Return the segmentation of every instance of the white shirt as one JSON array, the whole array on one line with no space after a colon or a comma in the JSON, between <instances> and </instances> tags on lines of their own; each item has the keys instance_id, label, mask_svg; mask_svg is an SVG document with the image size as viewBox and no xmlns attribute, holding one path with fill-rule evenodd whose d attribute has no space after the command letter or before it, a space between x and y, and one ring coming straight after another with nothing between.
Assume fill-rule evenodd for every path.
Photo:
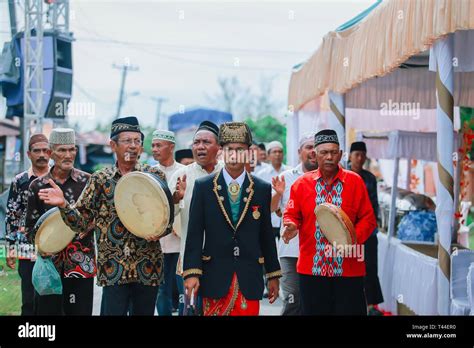
<instances>
[{"instance_id":1,"label":"white shirt","mask_svg":"<svg viewBox=\"0 0 474 348\"><path fill-rule=\"evenodd\" d=\"M256 176L258 176L258 173L265 168L269 167L270 165L268 163L262 162L261 163L256 165L254 170L252 174Z\"/></svg>"},{"instance_id":2,"label":"white shirt","mask_svg":"<svg viewBox=\"0 0 474 348\"><path fill-rule=\"evenodd\" d=\"M271 184L272 182L272 178L277 176L284 172L286 170L290 169L290 167L283 164L282 165L279 171L276 170L273 166L274 165L269 165L261 169L256 176L267 182ZM275 214L277 213L272 213L271 217L272 221L272 227L275 228L280 228L281 220L282 219Z\"/></svg>"},{"instance_id":3,"label":"white shirt","mask_svg":"<svg viewBox=\"0 0 474 348\"><path fill-rule=\"evenodd\" d=\"M160 244L162 248L163 253L180 253L180 242L181 238L174 233L172 233L160 239ZM175 161L174 161L172 165L167 167L164 166L159 163L155 166L165 173L166 179L169 185L170 179L176 171L185 166ZM178 214L175 218L173 225L173 230L179 235L181 232L181 222Z\"/></svg>"},{"instance_id":4,"label":"white shirt","mask_svg":"<svg viewBox=\"0 0 474 348\"><path fill-rule=\"evenodd\" d=\"M237 185L238 183L241 188L245 179L246 173L245 169L240 175L240 176L235 179L233 179L226 169L225 166L223 170L223 175L227 186L229 186L229 184L233 182L237 182Z\"/></svg>"},{"instance_id":5,"label":"white shirt","mask_svg":"<svg viewBox=\"0 0 474 348\"><path fill-rule=\"evenodd\" d=\"M217 172L222 169L224 165L220 160L215 167L213 172L209 173L205 170L196 162L177 170L172 176L169 182L170 191L174 193L178 177L182 178L186 173L186 188L184 198L179 202L181 203L175 205L175 216L179 211L181 224L181 234L180 257L179 269L182 270L183 258L188 226L189 220L189 213L193 189L194 189L194 184L197 179Z\"/></svg>"},{"instance_id":6,"label":"white shirt","mask_svg":"<svg viewBox=\"0 0 474 348\"><path fill-rule=\"evenodd\" d=\"M279 178L284 177L285 181L285 189L279 203L279 207L283 213L285 210L290 197L290 191L293 184L298 178L304 174L302 167L301 163L294 168L284 171ZM299 257L299 235L297 234L295 238L291 239L288 244L284 243L281 237L278 243L278 257ZM283 224L280 229L280 233L283 233L284 227Z\"/></svg>"}]
</instances>

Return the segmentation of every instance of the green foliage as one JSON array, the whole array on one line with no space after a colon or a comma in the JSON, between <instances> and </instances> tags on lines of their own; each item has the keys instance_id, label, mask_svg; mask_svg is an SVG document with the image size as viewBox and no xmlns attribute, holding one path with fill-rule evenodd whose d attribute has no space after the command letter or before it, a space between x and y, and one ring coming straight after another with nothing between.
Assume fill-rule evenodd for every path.
<instances>
[{"instance_id":1,"label":"green foliage","mask_svg":"<svg viewBox=\"0 0 474 348\"><path fill-rule=\"evenodd\" d=\"M151 146L152 140L152 134L155 129L152 127L141 127L142 129L143 134L145 135L144 144L144 150L148 155L152 156Z\"/></svg>"},{"instance_id":2,"label":"green foliage","mask_svg":"<svg viewBox=\"0 0 474 348\"><path fill-rule=\"evenodd\" d=\"M284 125L276 119L270 115L268 115L254 120L248 117L245 121L249 126L252 131L253 136L255 141L268 143L268 142L277 140L281 142L286 149L286 129Z\"/></svg>"}]
</instances>

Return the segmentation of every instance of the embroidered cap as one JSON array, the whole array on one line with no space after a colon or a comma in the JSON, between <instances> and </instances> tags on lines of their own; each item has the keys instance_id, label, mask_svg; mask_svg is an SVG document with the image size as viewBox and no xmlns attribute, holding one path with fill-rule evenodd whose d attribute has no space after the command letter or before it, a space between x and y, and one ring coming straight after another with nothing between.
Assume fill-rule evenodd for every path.
<instances>
[{"instance_id":1,"label":"embroidered cap","mask_svg":"<svg viewBox=\"0 0 474 348\"><path fill-rule=\"evenodd\" d=\"M315 147L321 144L328 143L333 143L339 145L337 134L334 130L330 129L325 129L317 132L314 139L315 145Z\"/></svg>"},{"instance_id":2,"label":"embroidered cap","mask_svg":"<svg viewBox=\"0 0 474 348\"><path fill-rule=\"evenodd\" d=\"M220 126L219 135L219 143L221 146L228 143L244 143L250 146L252 145L252 135L249 127L246 123L242 122L226 122Z\"/></svg>"},{"instance_id":3,"label":"embroidered cap","mask_svg":"<svg viewBox=\"0 0 474 348\"><path fill-rule=\"evenodd\" d=\"M142 142L144 138L144 134L141 131L139 123L137 118L133 116L129 116L129 117L118 118L112 122L110 138L112 138L122 132L137 132L141 134Z\"/></svg>"},{"instance_id":4,"label":"embroidered cap","mask_svg":"<svg viewBox=\"0 0 474 348\"><path fill-rule=\"evenodd\" d=\"M54 128L56 129L52 129L49 140L50 144L59 145L67 145L74 144L75 146L75 132L73 129L69 128Z\"/></svg>"},{"instance_id":5,"label":"embroidered cap","mask_svg":"<svg viewBox=\"0 0 474 348\"><path fill-rule=\"evenodd\" d=\"M152 135L152 140L163 140L175 143L175 133L171 131L165 130L155 130Z\"/></svg>"}]
</instances>

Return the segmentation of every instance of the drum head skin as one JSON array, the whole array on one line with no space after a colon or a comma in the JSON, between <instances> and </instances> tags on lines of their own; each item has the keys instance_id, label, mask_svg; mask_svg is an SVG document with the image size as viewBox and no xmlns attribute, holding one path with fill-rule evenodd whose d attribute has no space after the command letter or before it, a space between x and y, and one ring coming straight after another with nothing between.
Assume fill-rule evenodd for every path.
<instances>
[{"instance_id":1,"label":"drum head skin","mask_svg":"<svg viewBox=\"0 0 474 348\"><path fill-rule=\"evenodd\" d=\"M351 245L356 243L356 238L355 229L351 221L345 212L341 208L329 203L322 203L315 208L316 218L322 232L330 244L343 245Z\"/></svg>"},{"instance_id":2,"label":"drum head skin","mask_svg":"<svg viewBox=\"0 0 474 348\"><path fill-rule=\"evenodd\" d=\"M126 228L132 233L140 238L153 237L158 237L164 234L170 223L174 214L174 207L172 203L171 194L163 180L154 174L135 171L127 174L119 180L115 189L114 197L116 210L119 218Z\"/></svg>"},{"instance_id":3,"label":"drum head skin","mask_svg":"<svg viewBox=\"0 0 474 348\"><path fill-rule=\"evenodd\" d=\"M36 230L35 243L38 249L42 253L50 253L54 254L63 250L75 237L76 233L69 228L64 222L58 208L52 208L42 215L36 224Z\"/></svg>"}]
</instances>

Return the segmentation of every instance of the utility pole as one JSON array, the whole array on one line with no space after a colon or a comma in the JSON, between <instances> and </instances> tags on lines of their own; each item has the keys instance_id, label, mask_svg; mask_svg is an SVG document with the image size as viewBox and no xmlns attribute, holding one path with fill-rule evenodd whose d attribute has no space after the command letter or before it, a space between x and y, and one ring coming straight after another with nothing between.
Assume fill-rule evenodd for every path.
<instances>
[{"instance_id":1,"label":"utility pole","mask_svg":"<svg viewBox=\"0 0 474 348\"><path fill-rule=\"evenodd\" d=\"M32 121L38 122L41 128L42 113L41 115L43 95L43 0L25 0L24 6L25 16L25 29L24 34L25 50L23 67L24 75L24 102L22 136L22 169L27 170L27 144L29 136L30 126Z\"/></svg>"},{"instance_id":2,"label":"utility pole","mask_svg":"<svg viewBox=\"0 0 474 348\"><path fill-rule=\"evenodd\" d=\"M161 128L160 125L161 109L162 105L164 102L168 101L168 99L160 97L151 97L151 99L157 102L156 116L155 121L155 129L157 129ZM163 127L167 129L168 129L168 125L167 124Z\"/></svg>"},{"instance_id":3,"label":"utility pole","mask_svg":"<svg viewBox=\"0 0 474 348\"><path fill-rule=\"evenodd\" d=\"M17 31L16 11L15 4L15 0L9 0L8 3L9 11L10 27L12 39L16 35Z\"/></svg>"},{"instance_id":4,"label":"utility pole","mask_svg":"<svg viewBox=\"0 0 474 348\"><path fill-rule=\"evenodd\" d=\"M116 115L116 119L120 117L121 108L122 108L124 101L124 99L125 83L128 71L137 71L138 67L127 64L119 66L120 65L113 64L113 68L117 69L122 70L121 86L120 88L118 104Z\"/></svg>"}]
</instances>

